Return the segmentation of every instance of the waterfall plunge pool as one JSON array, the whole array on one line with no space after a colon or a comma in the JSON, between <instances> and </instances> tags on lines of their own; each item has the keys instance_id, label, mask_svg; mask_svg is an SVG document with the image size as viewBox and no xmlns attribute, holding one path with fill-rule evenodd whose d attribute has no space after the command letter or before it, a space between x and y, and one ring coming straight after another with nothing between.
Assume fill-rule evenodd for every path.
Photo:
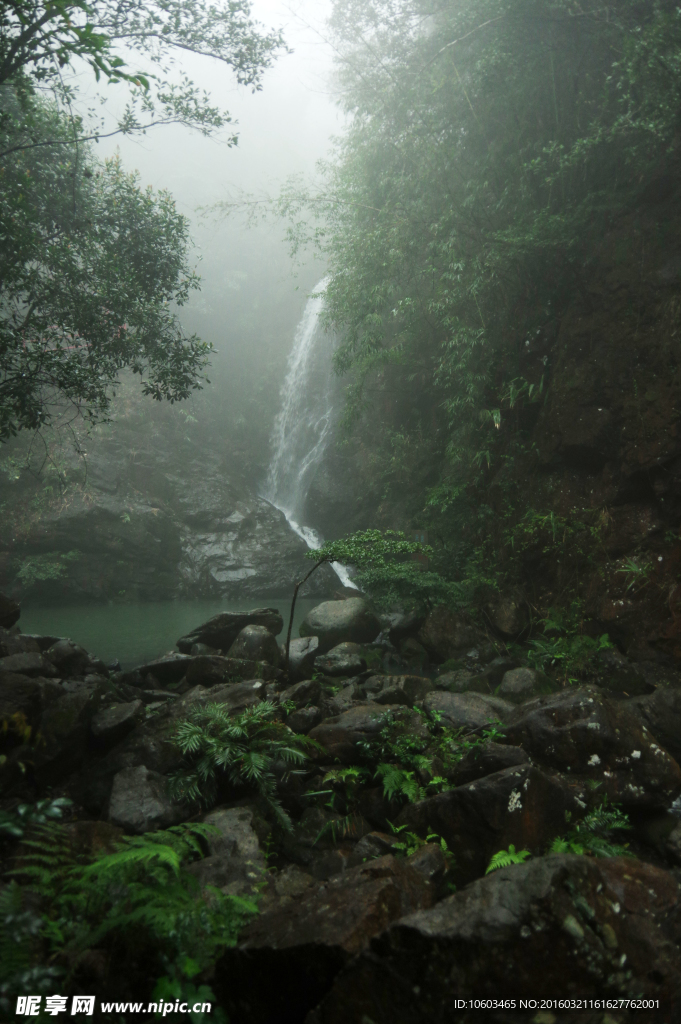
<instances>
[{"instance_id":1,"label":"waterfall plunge pool","mask_svg":"<svg viewBox=\"0 0 681 1024\"><path fill-rule=\"evenodd\" d=\"M255 606L278 608L284 620L284 627L278 638L282 643L285 639L292 598L271 597L238 602L221 599L191 599L162 602L127 603L99 605L90 603L49 607L23 605L18 625L23 633L67 637L107 663L119 660L123 669L128 670L170 651L177 653L175 644L178 639L220 612L229 611L246 611ZM292 637L297 637L300 624L309 610L320 602L323 598L299 598L296 603Z\"/></svg>"}]
</instances>

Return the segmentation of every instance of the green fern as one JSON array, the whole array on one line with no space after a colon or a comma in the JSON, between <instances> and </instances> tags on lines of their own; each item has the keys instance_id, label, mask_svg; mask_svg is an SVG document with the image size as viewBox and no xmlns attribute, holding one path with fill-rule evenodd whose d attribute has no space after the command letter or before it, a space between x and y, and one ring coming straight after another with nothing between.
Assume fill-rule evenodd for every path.
<instances>
[{"instance_id":1,"label":"green fern","mask_svg":"<svg viewBox=\"0 0 681 1024\"><path fill-rule=\"evenodd\" d=\"M632 827L626 814L616 805L609 805L606 796L599 806L590 811L566 836L556 838L549 849L549 853L570 853L579 855L590 854L597 857L634 856L628 849L628 844L613 843L610 832L628 830ZM566 822L571 820L570 812L566 812Z\"/></svg>"},{"instance_id":2,"label":"green fern","mask_svg":"<svg viewBox=\"0 0 681 1024\"><path fill-rule=\"evenodd\" d=\"M389 801L399 796L410 802L416 802L425 796L425 791L416 778L414 771L408 771L397 765L383 763L378 765L375 777L382 778L384 795Z\"/></svg>"},{"instance_id":3,"label":"green fern","mask_svg":"<svg viewBox=\"0 0 681 1024\"><path fill-rule=\"evenodd\" d=\"M192 710L187 720L178 726L174 740L185 756L186 766L171 778L171 787L177 796L191 800L202 800L207 806L216 800L218 779L225 777L233 784L249 784L266 800L280 825L287 830L291 830L291 823L277 796L274 766L278 763L285 767L302 765L307 759L308 751L320 749L319 744L305 736L295 734L284 724L276 719L277 707L271 702L265 701L235 716L230 716L228 705L212 704Z\"/></svg>"},{"instance_id":4,"label":"green fern","mask_svg":"<svg viewBox=\"0 0 681 1024\"><path fill-rule=\"evenodd\" d=\"M391 845L391 851L408 857L412 855L424 846L436 840L444 855L447 865L447 871L452 866L454 859L454 854L450 851L446 840L437 833L432 832L427 834L424 839L413 832L406 831L407 825L397 826L387 821L392 833L401 837Z\"/></svg>"},{"instance_id":5,"label":"green fern","mask_svg":"<svg viewBox=\"0 0 681 1024\"><path fill-rule=\"evenodd\" d=\"M510 844L508 850L503 850L499 851L493 855L486 870L485 875L497 870L512 865L522 863L531 856L530 851L526 850L516 851L514 845Z\"/></svg>"},{"instance_id":6,"label":"green fern","mask_svg":"<svg viewBox=\"0 0 681 1024\"><path fill-rule=\"evenodd\" d=\"M87 864L76 864L63 829L52 824L35 829L34 837L24 843L30 850L12 874L26 879L28 887L41 897L44 913L41 934L52 950L76 952L110 942L117 936L121 947L150 949L154 958L170 962L190 956L204 967L211 963L220 949L233 944L243 923L258 910L254 903L210 888L210 899L204 899L197 878L185 869L187 862L203 855L203 843L217 830L205 824L189 823L147 835L123 837L114 853L102 854Z\"/></svg>"},{"instance_id":7,"label":"green fern","mask_svg":"<svg viewBox=\"0 0 681 1024\"><path fill-rule=\"evenodd\" d=\"M24 893L16 881L12 881L0 893L0 1011L9 1017L14 1015L14 997L29 992L44 994L55 987L56 980L64 973L60 968L46 966L38 962L42 951L43 917L25 905Z\"/></svg>"}]
</instances>

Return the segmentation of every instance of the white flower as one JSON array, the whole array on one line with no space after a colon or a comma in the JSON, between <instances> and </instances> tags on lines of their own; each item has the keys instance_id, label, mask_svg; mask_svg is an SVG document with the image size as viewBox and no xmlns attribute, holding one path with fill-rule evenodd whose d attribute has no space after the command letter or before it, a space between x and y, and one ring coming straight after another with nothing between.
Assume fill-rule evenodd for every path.
<instances>
[{"instance_id":1,"label":"white flower","mask_svg":"<svg viewBox=\"0 0 681 1024\"><path fill-rule=\"evenodd\" d=\"M600 764L600 757L594 753L587 762L589 766L596 766Z\"/></svg>"}]
</instances>

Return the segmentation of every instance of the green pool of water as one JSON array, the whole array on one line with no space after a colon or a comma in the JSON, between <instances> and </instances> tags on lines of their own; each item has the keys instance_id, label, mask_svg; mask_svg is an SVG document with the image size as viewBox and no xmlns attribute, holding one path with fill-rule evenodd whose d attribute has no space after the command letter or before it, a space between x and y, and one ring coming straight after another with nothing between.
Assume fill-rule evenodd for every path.
<instances>
[{"instance_id":1,"label":"green pool of water","mask_svg":"<svg viewBox=\"0 0 681 1024\"><path fill-rule=\"evenodd\" d=\"M23 607L18 625L23 633L68 637L108 664L117 659L126 670L155 658L169 651L176 651L175 644L179 638L221 611L245 611L257 604L251 603L198 599L163 602L107 605L83 604L58 607ZM284 641L290 612L290 599L272 598L258 601L257 607L277 607L284 618L284 629L279 636L279 641ZM292 636L297 637L299 624L309 609L319 603L319 599L306 598L297 600Z\"/></svg>"}]
</instances>

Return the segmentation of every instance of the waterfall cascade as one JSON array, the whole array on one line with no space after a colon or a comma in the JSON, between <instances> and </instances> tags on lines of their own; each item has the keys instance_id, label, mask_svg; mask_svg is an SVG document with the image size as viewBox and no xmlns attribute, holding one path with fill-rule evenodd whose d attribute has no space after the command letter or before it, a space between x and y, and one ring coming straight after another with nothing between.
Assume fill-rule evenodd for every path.
<instances>
[{"instance_id":1,"label":"waterfall cascade","mask_svg":"<svg viewBox=\"0 0 681 1024\"><path fill-rule=\"evenodd\" d=\"M323 457L330 439L335 420L334 401L334 378L332 366L332 337L321 328L320 318L327 281L325 277L316 287L313 295L308 301L296 332L281 393L282 407L275 420L272 437L272 456L262 495L283 512L291 528L303 539L310 549L318 549L323 542L317 531L301 522L306 497L313 476ZM331 563L343 585L355 588L346 568L339 563Z\"/></svg>"}]
</instances>

